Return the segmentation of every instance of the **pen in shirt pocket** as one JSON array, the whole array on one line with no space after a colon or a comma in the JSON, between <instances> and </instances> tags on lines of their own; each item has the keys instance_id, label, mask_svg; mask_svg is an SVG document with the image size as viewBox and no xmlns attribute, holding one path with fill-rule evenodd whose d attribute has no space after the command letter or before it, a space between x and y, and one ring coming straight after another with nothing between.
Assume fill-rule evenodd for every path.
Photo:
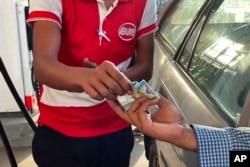
<instances>
[{"instance_id":1,"label":"pen in shirt pocket","mask_svg":"<svg viewBox=\"0 0 250 167\"><path fill-rule=\"evenodd\" d=\"M111 40L107 37L106 32L104 32L100 30L96 30L97 34L101 37L105 38L109 43L110 41Z\"/></svg>"}]
</instances>

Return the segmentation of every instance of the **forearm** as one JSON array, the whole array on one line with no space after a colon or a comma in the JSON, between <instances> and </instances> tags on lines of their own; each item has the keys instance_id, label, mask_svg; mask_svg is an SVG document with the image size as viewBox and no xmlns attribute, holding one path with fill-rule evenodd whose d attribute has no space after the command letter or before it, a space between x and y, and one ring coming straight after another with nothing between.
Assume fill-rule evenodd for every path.
<instances>
[{"instance_id":1,"label":"forearm","mask_svg":"<svg viewBox=\"0 0 250 167\"><path fill-rule=\"evenodd\" d=\"M46 58L44 55L43 58L35 59L34 60L34 66L35 76L39 83L44 84L50 87L55 89L71 91L78 92L82 92L83 88L81 86L81 80L82 76L79 75L84 75L84 69L79 67L73 67L67 66L61 63L56 60L52 60L51 58Z\"/></svg>"},{"instance_id":2,"label":"forearm","mask_svg":"<svg viewBox=\"0 0 250 167\"><path fill-rule=\"evenodd\" d=\"M145 133L159 140L167 142L175 145L182 148L193 151L197 152L197 140L194 131L190 126L186 125L174 124L170 124L160 123L154 122L151 128L145 128L146 131L142 131Z\"/></svg>"},{"instance_id":3,"label":"forearm","mask_svg":"<svg viewBox=\"0 0 250 167\"><path fill-rule=\"evenodd\" d=\"M138 62L133 66L122 72L132 81L139 81L145 79L143 80L149 81L151 79L152 75L153 68L153 64L150 63Z\"/></svg>"},{"instance_id":4,"label":"forearm","mask_svg":"<svg viewBox=\"0 0 250 167\"><path fill-rule=\"evenodd\" d=\"M139 81L143 79L147 81L148 81L151 79L153 70L153 64L154 46L154 35L152 34L150 34L143 37L137 41L136 49L135 54L136 54L135 61L135 65L134 65L125 71L124 72L125 75L132 81Z\"/></svg>"},{"instance_id":5,"label":"forearm","mask_svg":"<svg viewBox=\"0 0 250 167\"><path fill-rule=\"evenodd\" d=\"M79 68L66 66L58 61L58 56L61 40L61 33L60 29L58 25L52 22L48 21L38 21L33 23L33 53L34 57L33 60L35 76L39 83L44 84L52 88L63 90L74 91L79 92L83 91L80 82L80 74L82 70Z\"/></svg>"},{"instance_id":6,"label":"forearm","mask_svg":"<svg viewBox=\"0 0 250 167\"><path fill-rule=\"evenodd\" d=\"M198 151L198 143L197 138L193 129L188 125L182 125L184 126L184 130L183 135L181 138L182 139L179 146L185 149L196 152Z\"/></svg>"}]
</instances>

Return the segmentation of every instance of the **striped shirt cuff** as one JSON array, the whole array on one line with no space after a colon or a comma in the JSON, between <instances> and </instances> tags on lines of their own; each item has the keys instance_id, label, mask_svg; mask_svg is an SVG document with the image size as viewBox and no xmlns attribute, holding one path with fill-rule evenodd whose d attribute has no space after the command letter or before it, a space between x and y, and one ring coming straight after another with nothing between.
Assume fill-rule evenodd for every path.
<instances>
[{"instance_id":1,"label":"striped shirt cuff","mask_svg":"<svg viewBox=\"0 0 250 167\"><path fill-rule=\"evenodd\" d=\"M196 134L198 143L198 148L199 166L202 167L227 167L229 166L230 146L229 138L227 133L225 129L221 128L216 128L200 125L196 125L194 124L190 126L194 129L194 130Z\"/></svg>"}]
</instances>

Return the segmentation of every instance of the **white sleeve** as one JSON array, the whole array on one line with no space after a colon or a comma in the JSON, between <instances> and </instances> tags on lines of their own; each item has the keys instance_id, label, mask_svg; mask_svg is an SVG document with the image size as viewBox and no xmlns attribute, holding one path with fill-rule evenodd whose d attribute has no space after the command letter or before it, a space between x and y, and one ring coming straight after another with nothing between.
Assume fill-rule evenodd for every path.
<instances>
[{"instance_id":1,"label":"white sleeve","mask_svg":"<svg viewBox=\"0 0 250 167\"><path fill-rule=\"evenodd\" d=\"M61 0L30 0L29 15L27 22L31 22L39 20L47 20L55 22L61 27L62 19L62 7Z\"/></svg>"},{"instance_id":2,"label":"white sleeve","mask_svg":"<svg viewBox=\"0 0 250 167\"><path fill-rule=\"evenodd\" d=\"M147 1L144 12L142 17L141 24L138 30L144 29L145 28L155 23L156 21L156 1L154 0L147 0Z\"/></svg>"}]
</instances>

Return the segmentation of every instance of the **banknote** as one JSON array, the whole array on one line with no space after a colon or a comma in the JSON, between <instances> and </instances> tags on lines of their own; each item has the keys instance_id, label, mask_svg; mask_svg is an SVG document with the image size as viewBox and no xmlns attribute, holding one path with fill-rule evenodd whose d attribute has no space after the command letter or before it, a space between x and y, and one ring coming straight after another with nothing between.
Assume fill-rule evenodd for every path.
<instances>
[{"instance_id":1,"label":"banknote","mask_svg":"<svg viewBox=\"0 0 250 167\"><path fill-rule=\"evenodd\" d=\"M145 80L143 80L139 82L131 82L130 84L133 89L133 95L135 99L140 97L144 95L148 97L150 99L154 99L159 97L158 93L153 90L148 84Z\"/></svg>"},{"instance_id":2,"label":"banknote","mask_svg":"<svg viewBox=\"0 0 250 167\"><path fill-rule=\"evenodd\" d=\"M134 100L142 96L146 96L150 99L155 99L159 98L159 94L152 89L145 80L141 80L140 82L136 81L135 82L131 82L130 84L133 90L133 94L131 95L125 94L127 95L122 96L118 96L118 98L117 98L119 102L126 112L126 110L128 110Z\"/></svg>"}]
</instances>

